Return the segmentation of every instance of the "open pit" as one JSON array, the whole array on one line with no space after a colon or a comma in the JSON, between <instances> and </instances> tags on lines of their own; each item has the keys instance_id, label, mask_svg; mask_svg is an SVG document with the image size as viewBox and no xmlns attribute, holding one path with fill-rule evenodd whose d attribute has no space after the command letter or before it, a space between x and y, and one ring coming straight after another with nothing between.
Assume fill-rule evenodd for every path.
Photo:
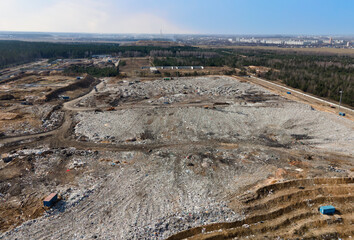
<instances>
[{"instance_id":1,"label":"open pit","mask_svg":"<svg viewBox=\"0 0 354 240\"><path fill-rule=\"evenodd\" d=\"M3 239L167 239L182 239L190 237L195 239L249 237L253 234L260 239L268 234L270 238L282 237L319 236L335 232L331 227L348 227L352 222L352 214L353 164L354 129L353 122L330 113L314 110L311 106L292 101L255 85L239 81L230 77L175 78L169 81L162 80L130 79L118 82L107 79L99 85L97 92L93 91L84 97L68 102L63 110L72 117L52 137L15 149L5 149L4 154L13 158L12 162L0 164L0 199L4 204L0 211L2 218L1 227ZM334 204L339 208L342 220L322 218L316 210L321 204ZM51 192L58 192L62 200L52 209L44 211L41 206L41 200ZM297 220L293 226L287 219ZM311 236L312 228L316 228L316 232ZM352 233L345 231L345 237Z\"/></svg>"}]
</instances>

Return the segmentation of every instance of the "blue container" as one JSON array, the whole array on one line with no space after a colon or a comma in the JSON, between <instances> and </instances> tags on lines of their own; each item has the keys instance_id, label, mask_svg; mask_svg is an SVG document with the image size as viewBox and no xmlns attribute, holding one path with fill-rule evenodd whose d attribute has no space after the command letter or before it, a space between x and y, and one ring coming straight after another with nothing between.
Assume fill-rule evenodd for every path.
<instances>
[{"instance_id":1,"label":"blue container","mask_svg":"<svg viewBox=\"0 0 354 240\"><path fill-rule=\"evenodd\" d=\"M50 207L55 203L56 203L58 195L55 193L53 193L51 194L44 199L43 203L45 207Z\"/></svg>"},{"instance_id":2,"label":"blue container","mask_svg":"<svg viewBox=\"0 0 354 240\"><path fill-rule=\"evenodd\" d=\"M330 215L335 213L335 207L331 206L333 205L330 205L326 206L321 206L320 209L319 209L322 214Z\"/></svg>"},{"instance_id":3,"label":"blue container","mask_svg":"<svg viewBox=\"0 0 354 240\"><path fill-rule=\"evenodd\" d=\"M287 94L291 94L291 92L287 92Z\"/></svg>"},{"instance_id":4,"label":"blue container","mask_svg":"<svg viewBox=\"0 0 354 240\"><path fill-rule=\"evenodd\" d=\"M341 116L345 116L345 113L343 112L339 112L340 117Z\"/></svg>"}]
</instances>

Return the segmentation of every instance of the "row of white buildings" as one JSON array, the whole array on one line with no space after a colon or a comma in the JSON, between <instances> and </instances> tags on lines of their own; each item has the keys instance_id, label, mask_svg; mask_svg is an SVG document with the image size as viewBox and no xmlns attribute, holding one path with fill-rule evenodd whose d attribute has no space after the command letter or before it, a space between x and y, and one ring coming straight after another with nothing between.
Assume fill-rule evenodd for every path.
<instances>
[{"instance_id":1,"label":"row of white buildings","mask_svg":"<svg viewBox=\"0 0 354 240\"><path fill-rule=\"evenodd\" d=\"M264 39L251 37L253 38L241 38L231 39L233 38L228 39L229 42L234 43L258 44L280 45L302 46L318 45L323 44L327 45L342 46L351 47L352 45L350 41L348 41L337 39L331 39L333 38L317 40L318 39L305 39L307 40L301 39L282 39L272 38L274 39L268 38Z\"/></svg>"},{"instance_id":2,"label":"row of white buildings","mask_svg":"<svg viewBox=\"0 0 354 240\"><path fill-rule=\"evenodd\" d=\"M291 40L270 39L265 39L247 38L236 38L236 40L234 42L233 39L229 39L230 42L245 43L265 44L282 45L295 45L299 46L306 45L318 44L320 42L317 40L295 40L289 39Z\"/></svg>"}]
</instances>

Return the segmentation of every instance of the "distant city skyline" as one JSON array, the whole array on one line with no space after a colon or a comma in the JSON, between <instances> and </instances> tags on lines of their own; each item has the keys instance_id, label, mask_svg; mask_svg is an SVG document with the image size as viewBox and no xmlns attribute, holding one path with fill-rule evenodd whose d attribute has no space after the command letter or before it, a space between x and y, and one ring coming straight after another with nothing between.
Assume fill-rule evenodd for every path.
<instances>
[{"instance_id":1,"label":"distant city skyline","mask_svg":"<svg viewBox=\"0 0 354 240\"><path fill-rule=\"evenodd\" d=\"M99 1L89 0L0 0L0 31L68 32L101 33L125 33L184 34L237 34L262 35L279 34L318 35L354 35L354 1L346 0L339 1L331 0L229 0L218 1L212 0L175 1L149 0L103 0Z\"/></svg>"}]
</instances>

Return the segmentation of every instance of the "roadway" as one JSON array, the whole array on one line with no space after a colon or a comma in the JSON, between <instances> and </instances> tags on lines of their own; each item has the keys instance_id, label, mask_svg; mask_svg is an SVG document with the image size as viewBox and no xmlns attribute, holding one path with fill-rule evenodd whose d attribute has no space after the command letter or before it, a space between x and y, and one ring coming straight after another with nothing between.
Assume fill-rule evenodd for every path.
<instances>
[{"instance_id":1,"label":"roadway","mask_svg":"<svg viewBox=\"0 0 354 240\"><path fill-rule=\"evenodd\" d=\"M339 107L339 105L332 102L327 101L317 97L311 96L313 95L306 94L297 90L277 84L274 83L269 81L263 80L263 79L252 76L250 77L266 83L283 89L293 93L294 92L303 96L305 96L312 99L328 104L334 106ZM341 106L340 107L342 109L344 109L351 112L354 112L354 110L347 107Z\"/></svg>"}]
</instances>

